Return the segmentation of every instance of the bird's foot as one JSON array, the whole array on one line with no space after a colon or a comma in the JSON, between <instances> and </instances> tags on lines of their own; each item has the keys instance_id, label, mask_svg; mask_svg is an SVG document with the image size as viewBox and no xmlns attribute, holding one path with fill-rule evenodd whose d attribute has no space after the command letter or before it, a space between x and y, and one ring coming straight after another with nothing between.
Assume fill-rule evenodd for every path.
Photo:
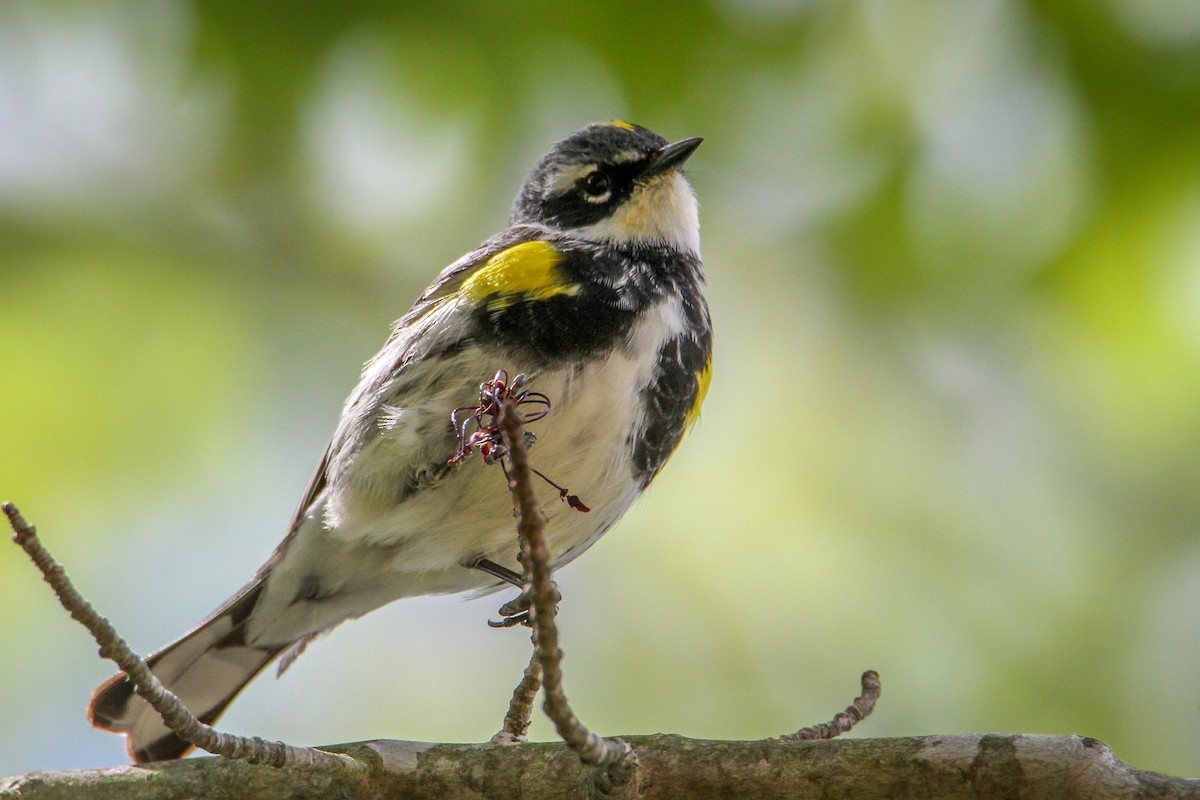
<instances>
[{"instance_id":1,"label":"bird's foot","mask_svg":"<svg viewBox=\"0 0 1200 800\"><path fill-rule=\"evenodd\" d=\"M530 598L528 589L525 588L522 575L487 558L477 558L468 565L522 590L518 597L503 604L500 609L501 620L488 620L488 625L495 628L507 628L522 625L527 627L531 625L529 618Z\"/></svg>"},{"instance_id":2,"label":"bird's foot","mask_svg":"<svg viewBox=\"0 0 1200 800\"><path fill-rule=\"evenodd\" d=\"M531 627L530 613L532 601L530 588L526 587L520 574L488 559L478 558L471 562L468 566L480 570L522 590L518 596L500 606L498 610L501 620L488 620L488 626L495 628L509 628L519 626ZM562 598L557 589L557 585L553 584L556 603Z\"/></svg>"},{"instance_id":3,"label":"bird's foot","mask_svg":"<svg viewBox=\"0 0 1200 800\"><path fill-rule=\"evenodd\" d=\"M518 596L500 606L497 613L501 616L501 620L489 620L488 625L494 628L508 628L518 626L532 627L531 613L532 609L532 592L530 588L524 588ZM557 610L557 604L561 599L556 583L551 582Z\"/></svg>"}]
</instances>

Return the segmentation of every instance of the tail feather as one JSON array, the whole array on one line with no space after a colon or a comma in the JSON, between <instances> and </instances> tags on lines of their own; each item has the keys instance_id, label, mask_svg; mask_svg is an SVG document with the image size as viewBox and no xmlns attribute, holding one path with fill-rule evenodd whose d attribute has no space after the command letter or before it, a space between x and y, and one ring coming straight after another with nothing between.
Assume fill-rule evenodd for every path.
<instances>
[{"instance_id":1,"label":"tail feather","mask_svg":"<svg viewBox=\"0 0 1200 800\"><path fill-rule=\"evenodd\" d=\"M147 662L156 676L203 723L212 724L242 689L287 646L258 647L245 644L244 627L261 591L261 583L247 588L198 627L148 658ZM170 731L153 708L135 692L131 681L121 672L96 689L88 710L89 720L97 727L126 735L129 755L137 763L180 758L193 747Z\"/></svg>"}]
</instances>

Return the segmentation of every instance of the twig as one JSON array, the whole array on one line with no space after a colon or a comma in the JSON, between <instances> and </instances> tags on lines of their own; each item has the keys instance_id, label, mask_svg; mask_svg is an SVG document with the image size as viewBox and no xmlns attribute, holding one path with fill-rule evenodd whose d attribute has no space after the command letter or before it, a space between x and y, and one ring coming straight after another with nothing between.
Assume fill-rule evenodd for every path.
<instances>
[{"instance_id":1,"label":"twig","mask_svg":"<svg viewBox=\"0 0 1200 800\"><path fill-rule=\"evenodd\" d=\"M252 737L223 733L199 721L182 703L176 695L167 690L151 671L144 660L130 649L111 623L94 609L75 588L62 567L38 540L35 527L26 521L14 504L7 502L2 505L14 532L13 539L26 553L40 570L71 617L86 627L100 647L100 655L115 662L132 680L136 690L161 716L165 724L182 739L212 754L276 767L309 766L328 768L347 773L366 773L369 769L366 764L349 756Z\"/></svg>"},{"instance_id":2,"label":"twig","mask_svg":"<svg viewBox=\"0 0 1200 800\"><path fill-rule=\"evenodd\" d=\"M793 733L780 736L781 741L815 740L832 739L850 730L872 712L881 692L880 678L877 672L868 669L861 677L861 686L862 694L858 697L843 711L835 715L831 721L803 728Z\"/></svg>"},{"instance_id":3,"label":"twig","mask_svg":"<svg viewBox=\"0 0 1200 800\"><path fill-rule=\"evenodd\" d=\"M636 753L627 743L619 739L606 739L592 732L576 717L569 704L562 686L561 652L555 618L558 595L551 578L551 567L544 536L545 520L534 496L527 449L522 430L522 421L513 399L506 399L500 407L500 428L509 459L509 486L519 508L518 530L521 544L522 562L530 589L530 607L536 656L541 666L545 697L543 709L554 723L559 735L585 764L605 768L595 776L597 789L603 794L619 794L635 776L638 764Z\"/></svg>"},{"instance_id":4,"label":"twig","mask_svg":"<svg viewBox=\"0 0 1200 800\"><path fill-rule=\"evenodd\" d=\"M527 741L527 732L531 722L533 702L541 686L542 667L536 648L521 680L514 690L508 711L504 718L501 730L491 738L491 742L497 744L514 744Z\"/></svg>"}]
</instances>

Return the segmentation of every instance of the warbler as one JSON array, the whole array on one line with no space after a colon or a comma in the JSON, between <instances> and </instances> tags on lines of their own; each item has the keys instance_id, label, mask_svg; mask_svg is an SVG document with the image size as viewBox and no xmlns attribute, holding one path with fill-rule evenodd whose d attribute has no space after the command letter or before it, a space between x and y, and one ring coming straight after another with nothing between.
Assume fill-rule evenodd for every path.
<instances>
[{"instance_id":1,"label":"warbler","mask_svg":"<svg viewBox=\"0 0 1200 800\"><path fill-rule=\"evenodd\" d=\"M469 591L487 593L520 582L512 497L500 469L471 454L464 428L480 401L480 384L497 374L522 375L520 388L545 399L549 409L526 429L536 438L530 462L548 481L536 486L546 517L546 539L554 567L572 561L612 527L661 469L699 413L711 376L712 323L703 292L697 199L681 168L703 140L694 137L672 142L639 125L616 121L590 125L558 142L532 169L518 193L508 227L442 271L396 324L381 351L366 364L282 543L250 582L197 627L147 658L154 673L202 722L213 723L248 682L278 657L281 673L314 637L398 598ZM126 735L129 754L138 763L181 757L191 746L169 730L122 672L96 689L88 714L95 726Z\"/></svg>"}]
</instances>

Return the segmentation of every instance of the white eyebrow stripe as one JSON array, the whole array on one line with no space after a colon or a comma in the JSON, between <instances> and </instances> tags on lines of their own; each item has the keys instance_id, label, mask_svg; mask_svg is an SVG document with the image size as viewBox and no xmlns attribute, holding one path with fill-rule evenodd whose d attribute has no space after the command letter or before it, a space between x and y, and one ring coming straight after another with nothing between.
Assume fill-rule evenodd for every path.
<instances>
[{"instance_id":1,"label":"white eyebrow stripe","mask_svg":"<svg viewBox=\"0 0 1200 800\"><path fill-rule=\"evenodd\" d=\"M598 170L598 164L591 164L570 166L565 168L555 175L548 183L543 193L543 199L548 199L563 194L571 189L577 181Z\"/></svg>"},{"instance_id":2,"label":"white eyebrow stripe","mask_svg":"<svg viewBox=\"0 0 1200 800\"><path fill-rule=\"evenodd\" d=\"M614 163L623 164L632 163L641 160L645 157L642 152L635 149L626 149L618 153L611 159Z\"/></svg>"}]
</instances>

